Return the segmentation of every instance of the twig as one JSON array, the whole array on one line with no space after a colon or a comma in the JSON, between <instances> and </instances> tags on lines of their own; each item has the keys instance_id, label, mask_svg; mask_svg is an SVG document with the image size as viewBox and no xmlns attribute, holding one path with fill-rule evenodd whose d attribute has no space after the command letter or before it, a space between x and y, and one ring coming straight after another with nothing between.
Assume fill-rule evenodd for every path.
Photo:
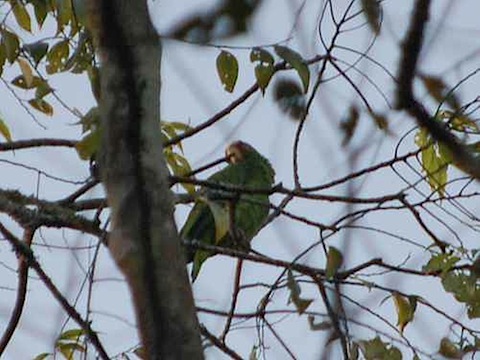
<instances>
[{"instance_id":1,"label":"twig","mask_svg":"<svg viewBox=\"0 0 480 360\"><path fill-rule=\"evenodd\" d=\"M238 299L238 297L240 290L240 285L241 275L243 263L243 259L238 259L236 269L234 287L230 309L223 332L219 339L224 343L227 335L230 329L233 317Z\"/></svg>"},{"instance_id":2,"label":"twig","mask_svg":"<svg viewBox=\"0 0 480 360\"><path fill-rule=\"evenodd\" d=\"M229 356L230 356L231 359L242 360L242 357L233 350L227 346L222 342L214 335L207 330L205 326L201 325L200 326L200 330L203 336L204 336L215 346L220 350Z\"/></svg>"}]
</instances>

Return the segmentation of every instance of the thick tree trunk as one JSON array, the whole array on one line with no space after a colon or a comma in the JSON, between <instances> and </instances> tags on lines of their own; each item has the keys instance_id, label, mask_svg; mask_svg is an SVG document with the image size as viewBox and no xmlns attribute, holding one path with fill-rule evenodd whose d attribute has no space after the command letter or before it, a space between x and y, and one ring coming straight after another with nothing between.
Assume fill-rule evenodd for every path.
<instances>
[{"instance_id":1,"label":"thick tree trunk","mask_svg":"<svg viewBox=\"0 0 480 360\"><path fill-rule=\"evenodd\" d=\"M163 156L161 144L159 107L160 97L160 63L161 49L158 36L150 21L146 1L142 0L89 0L89 21L101 58L101 109L103 132L102 153L99 160L101 178L105 186L113 223L109 247L114 258L126 277L133 297L141 339L148 359L202 359L203 355L191 288L189 283L179 239L173 216L174 205L168 182L168 171Z\"/></svg>"}]
</instances>

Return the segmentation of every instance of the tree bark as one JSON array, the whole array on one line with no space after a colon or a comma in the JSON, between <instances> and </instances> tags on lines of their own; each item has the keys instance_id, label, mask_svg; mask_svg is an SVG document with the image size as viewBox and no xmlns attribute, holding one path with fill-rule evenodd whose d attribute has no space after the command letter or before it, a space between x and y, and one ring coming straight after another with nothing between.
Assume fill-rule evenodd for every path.
<instances>
[{"instance_id":1,"label":"tree bark","mask_svg":"<svg viewBox=\"0 0 480 360\"><path fill-rule=\"evenodd\" d=\"M203 355L192 293L173 215L174 203L168 180L169 173L163 156L160 132L160 67L161 47L158 35L150 21L146 0L89 0L89 23L101 60L101 99L100 103L103 137L99 161L100 175L106 190L112 217L112 230L108 245L115 260L125 275L133 298L139 330L146 359L202 359Z\"/></svg>"}]
</instances>

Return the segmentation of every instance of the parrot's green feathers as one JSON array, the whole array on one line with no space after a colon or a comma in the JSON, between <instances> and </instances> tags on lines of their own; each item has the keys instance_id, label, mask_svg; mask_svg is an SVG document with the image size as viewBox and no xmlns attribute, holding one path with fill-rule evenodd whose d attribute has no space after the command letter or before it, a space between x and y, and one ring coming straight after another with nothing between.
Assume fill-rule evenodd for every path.
<instances>
[{"instance_id":1,"label":"parrot's green feathers","mask_svg":"<svg viewBox=\"0 0 480 360\"><path fill-rule=\"evenodd\" d=\"M269 213L269 194L256 194L248 193L248 190L262 189L270 189L274 182L274 171L268 160L259 154L250 144L238 141L231 144L226 150L229 165L208 178L208 183L234 186L239 189L245 189L244 194L240 191L234 192L212 188L204 188L181 231L181 237L187 241L197 241L201 243L228 247L245 250L249 250L249 244L252 239L261 228ZM188 263L193 261L192 276L195 279L204 261L213 254L204 250L186 249Z\"/></svg>"}]
</instances>

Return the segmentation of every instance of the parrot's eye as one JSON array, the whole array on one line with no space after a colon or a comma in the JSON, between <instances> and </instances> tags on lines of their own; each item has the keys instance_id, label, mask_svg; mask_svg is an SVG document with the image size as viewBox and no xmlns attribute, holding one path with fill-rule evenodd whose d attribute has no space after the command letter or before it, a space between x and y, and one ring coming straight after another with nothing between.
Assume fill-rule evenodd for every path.
<instances>
[{"instance_id":1,"label":"parrot's eye","mask_svg":"<svg viewBox=\"0 0 480 360\"><path fill-rule=\"evenodd\" d=\"M238 143L234 143L227 147L226 151L225 149L225 154L229 163L234 164L241 162L243 160L243 156L242 151Z\"/></svg>"}]
</instances>

